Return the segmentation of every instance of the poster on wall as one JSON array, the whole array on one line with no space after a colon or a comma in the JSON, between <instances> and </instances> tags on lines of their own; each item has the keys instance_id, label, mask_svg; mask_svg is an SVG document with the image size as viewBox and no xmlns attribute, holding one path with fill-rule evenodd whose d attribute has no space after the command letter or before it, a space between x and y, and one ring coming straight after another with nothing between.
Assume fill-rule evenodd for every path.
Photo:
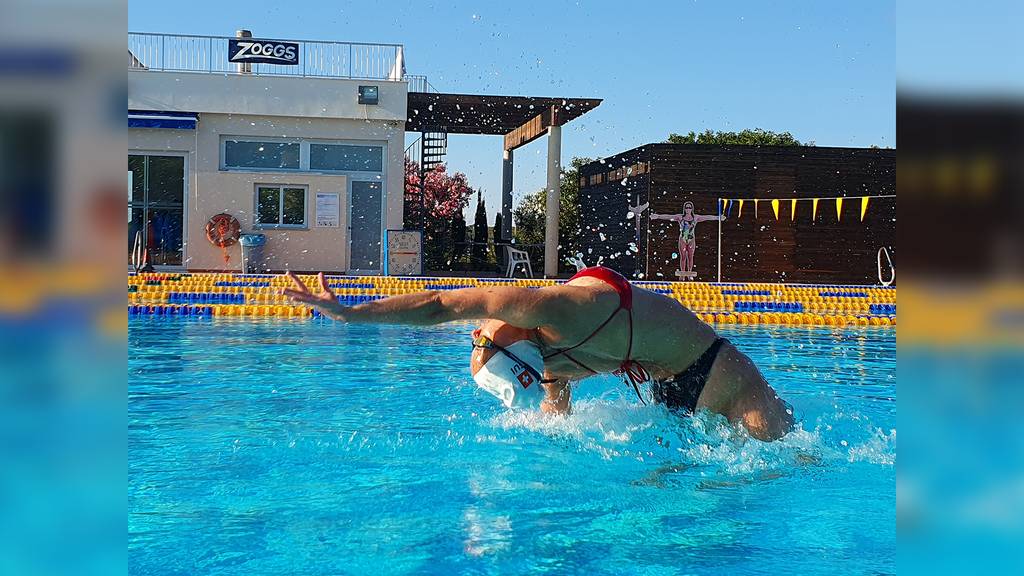
<instances>
[{"instance_id":1,"label":"poster on wall","mask_svg":"<svg viewBox=\"0 0 1024 576\"><path fill-rule=\"evenodd\" d=\"M415 276L422 275L422 237L420 231L397 230L387 230L386 239L386 246L385 275L394 276Z\"/></svg>"},{"instance_id":2,"label":"poster on wall","mask_svg":"<svg viewBox=\"0 0 1024 576\"><path fill-rule=\"evenodd\" d=\"M340 193L326 193L318 192L316 195L316 227L340 227Z\"/></svg>"}]
</instances>

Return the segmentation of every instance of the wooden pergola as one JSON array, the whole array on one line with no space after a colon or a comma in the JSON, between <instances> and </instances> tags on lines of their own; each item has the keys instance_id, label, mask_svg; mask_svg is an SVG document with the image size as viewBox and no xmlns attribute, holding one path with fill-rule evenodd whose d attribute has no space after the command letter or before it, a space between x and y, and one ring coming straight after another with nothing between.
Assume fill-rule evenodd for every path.
<instances>
[{"instance_id":1,"label":"wooden pergola","mask_svg":"<svg viewBox=\"0 0 1024 576\"><path fill-rule=\"evenodd\" d=\"M547 171L546 187L547 191L545 236L545 277L555 277L558 269L558 231L561 126L596 108L602 99L511 96L409 92L408 99L406 130L423 133L499 135L504 137L503 152L502 205L502 240L510 240L512 235L512 194L514 150L546 134L548 138Z\"/></svg>"}]
</instances>

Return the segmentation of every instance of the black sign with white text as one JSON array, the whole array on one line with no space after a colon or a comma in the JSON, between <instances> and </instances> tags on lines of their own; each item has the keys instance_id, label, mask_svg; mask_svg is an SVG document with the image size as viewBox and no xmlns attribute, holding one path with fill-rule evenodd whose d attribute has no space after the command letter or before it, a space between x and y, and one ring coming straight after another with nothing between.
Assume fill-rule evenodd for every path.
<instances>
[{"instance_id":1,"label":"black sign with white text","mask_svg":"<svg viewBox=\"0 0 1024 576\"><path fill-rule=\"evenodd\" d=\"M237 39L229 39L228 58L230 62L245 63L263 63L285 65L299 65L299 47L297 43L247 38L239 38Z\"/></svg>"}]
</instances>

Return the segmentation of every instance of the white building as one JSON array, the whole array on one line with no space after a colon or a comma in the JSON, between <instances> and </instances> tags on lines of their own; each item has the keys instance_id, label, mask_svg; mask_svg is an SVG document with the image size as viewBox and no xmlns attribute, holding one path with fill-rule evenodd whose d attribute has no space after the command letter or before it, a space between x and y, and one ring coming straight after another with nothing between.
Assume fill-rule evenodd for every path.
<instances>
[{"instance_id":1,"label":"white building","mask_svg":"<svg viewBox=\"0 0 1024 576\"><path fill-rule=\"evenodd\" d=\"M430 93L424 77L406 77L402 45L256 39L243 30L234 37L217 37L129 33L129 249L141 244L156 267L202 271L240 271L240 245L219 246L210 240L210 219L236 224L242 233L257 232L266 236L264 268L271 270L319 271L373 274L384 272L384 237L386 230L420 229L427 215L420 192L405 189L405 131L420 133L409 149L423 174L444 161L448 134L494 134L504 138L503 156L494 163L503 170L502 204L503 228L499 244L511 241L513 150L543 136L548 139L547 184L548 190L544 268L547 277L557 275L561 126L600 105L599 99ZM419 260L407 244L391 253ZM406 196L417 217L403 223Z\"/></svg>"},{"instance_id":2,"label":"white building","mask_svg":"<svg viewBox=\"0 0 1024 576\"><path fill-rule=\"evenodd\" d=\"M378 273L382 270L382 237L385 230L403 228L404 133L408 82L404 79L402 46L295 41L264 41L247 38L129 34L129 110L130 246L141 240L153 265L172 269L240 271L240 245L220 247L209 241L206 228L211 217L224 213L237 219L242 232L266 234L266 266L272 270L331 271Z\"/></svg>"}]
</instances>

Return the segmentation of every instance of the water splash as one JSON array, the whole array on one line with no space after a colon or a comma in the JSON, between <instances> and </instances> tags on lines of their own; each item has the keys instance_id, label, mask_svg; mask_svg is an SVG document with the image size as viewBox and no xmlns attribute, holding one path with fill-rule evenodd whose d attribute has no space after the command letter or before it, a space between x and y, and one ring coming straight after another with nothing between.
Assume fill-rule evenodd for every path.
<instances>
[{"instance_id":1,"label":"water splash","mask_svg":"<svg viewBox=\"0 0 1024 576\"><path fill-rule=\"evenodd\" d=\"M703 467L709 472L732 475L785 470L797 467L859 462L887 466L895 466L895 429L885 432L859 416L851 416L838 412L817 417L813 422L801 422L786 436L774 442L763 442L753 438L742 428L731 424L722 416L702 411L690 417L680 417L659 406L639 406L624 398L578 400L571 415L553 415L524 411L507 411L494 416L487 422L494 428L509 433L528 432L568 441L579 451L597 454L603 459L630 459L642 462L670 461L684 467Z\"/></svg>"}]
</instances>

